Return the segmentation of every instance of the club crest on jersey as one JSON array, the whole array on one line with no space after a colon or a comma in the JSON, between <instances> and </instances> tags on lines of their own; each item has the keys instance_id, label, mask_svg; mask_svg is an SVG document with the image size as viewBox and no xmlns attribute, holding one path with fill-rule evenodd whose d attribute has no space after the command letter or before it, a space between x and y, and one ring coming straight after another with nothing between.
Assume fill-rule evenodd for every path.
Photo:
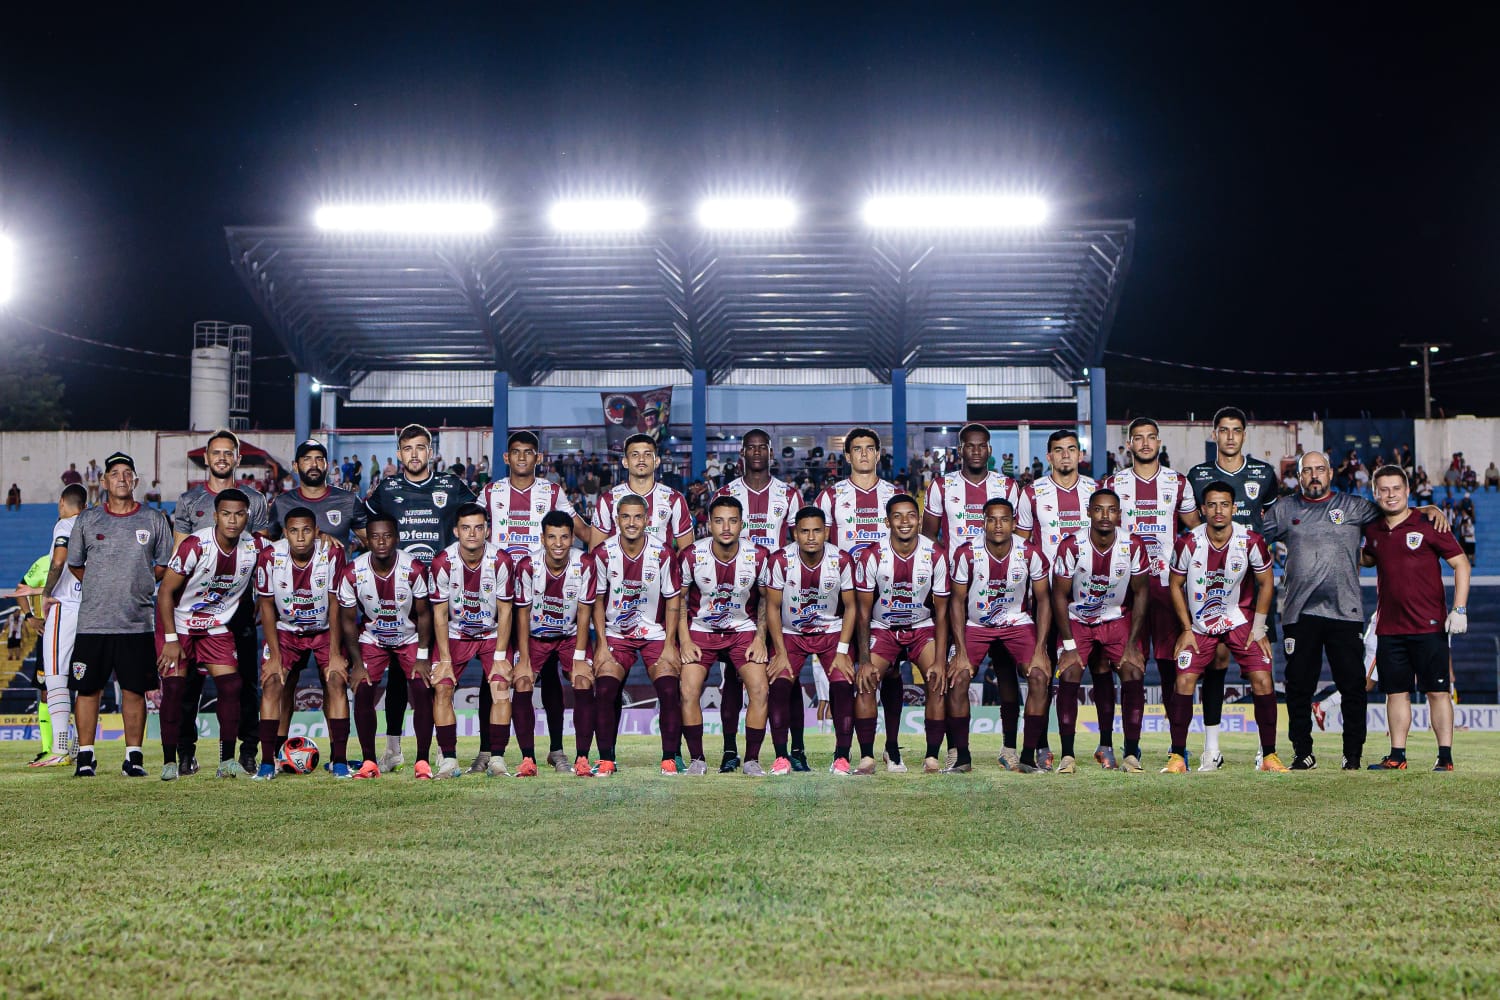
<instances>
[{"instance_id":1,"label":"club crest on jersey","mask_svg":"<svg viewBox=\"0 0 1500 1000\"><path fill-rule=\"evenodd\" d=\"M146 529L137 529L135 532L136 541L141 545L145 545L149 543L150 539L150 531Z\"/></svg>"},{"instance_id":2,"label":"club crest on jersey","mask_svg":"<svg viewBox=\"0 0 1500 1000\"><path fill-rule=\"evenodd\" d=\"M1424 536L1419 532L1408 532L1405 536L1405 540L1407 548L1414 551L1420 548Z\"/></svg>"},{"instance_id":3,"label":"club crest on jersey","mask_svg":"<svg viewBox=\"0 0 1500 1000\"><path fill-rule=\"evenodd\" d=\"M330 525L336 526L341 523L342 516L342 512L338 510L330 510L325 512L326 519Z\"/></svg>"},{"instance_id":4,"label":"club crest on jersey","mask_svg":"<svg viewBox=\"0 0 1500 1000\"><path fill-rule=\"evenodd\" d=\"M1243 484L1245 496L1250 500L1257 500L1260 493L1260 484L1257 482L1247 482Z\"/></svg>"},{"instance_id":5,"label":"club crest on jersey","mask_svg":"<svg viewBox=\"0 0 1500 1000\"><path fill-rule=\"evenodd\" d=\"M1177 657L1177 665L1179 669L1189 669L1192 664L1192 653L1184 649Z\"/></svg>"},{"instance_id":6,"label":"club crest on jersey","mask_svg":"<svg viewBox=\"0 0 1500 1000\"><path fill-rule=\"evenodd\" d=\"M81 661L74 661L71 666L72 677L76 680L82 680L87 670L87 665Z\"/></svg>"},{"instance_id":7,"label":"club crest on jersey","mask_svg":"<svg viewBox=\"0 0 1500 1000\"><path fill-rule=\"evenodd\" d=\"M440 490L432 492L432 500L435 507L441 508L445 506L448 499L448 492Z\"/></svg>"},{"instance_id":8,"label":"club crest on jersey","mask_svg":"<svg viewBox=\"0 0 1500 1000\"><path fill-rule=\"evenodd\" d=\"M1332 508L1329 513L1329 518L1331 522L1337 525L1342 525L1345 519L1344 512L1341 508Z\"/></svg>"}]
</instances>

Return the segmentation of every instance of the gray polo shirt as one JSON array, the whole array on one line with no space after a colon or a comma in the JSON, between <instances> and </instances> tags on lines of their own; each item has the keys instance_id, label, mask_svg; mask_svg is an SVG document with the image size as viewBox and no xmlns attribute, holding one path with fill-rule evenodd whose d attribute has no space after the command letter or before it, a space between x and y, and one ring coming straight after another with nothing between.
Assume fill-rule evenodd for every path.
<instances>
[{"instance_id":1,"label":"gray polo shirt","mask_svg":"<svg viewBox=\"0 0 1500 1000\"><path fill-rule=\"evenodd\" d=\"M214 505L216 493L202 483L181 494L174 508L171 526L176 533L186 535L214 525ZM249 501L246 531L253 533L264 533L268 531L271 523L265 498L258 490L242 483L236 483L234 487L245 493Z\"/></svg>"},{"instance_id":2,"label":"gray polo shirt","mask_svg":"<svg viewBox=\"0 0 1500 1000\"><path fill-rule=\"evenodd\" d=\"M1294 625L1303 614L1351 622L1363 621L1358 565L1364 526L1378 519L1380 509L1360 496L1330 491L1324 498L1314 501L1299 493L1284 498L1264 512L1263 533L1268 542L1285 542L1288 552L1282 587L1284 598L1281 621Z\"/></svg>"},{"instance_id":3,"label":"gray polo shirt","mask_svg":"<svg viewBox=\"0 0 1500 1000\"><path fill-rule=\"evenodd\" d=\"M153 568L167 565L173 553L173 533L165 513L140 503L131 514L113 515L102 505L84 510L75 520L68 544L68 566L84 568L77 632L81 634L151 633L154 629L156 579Z\"/></svg>"}]
</instances>

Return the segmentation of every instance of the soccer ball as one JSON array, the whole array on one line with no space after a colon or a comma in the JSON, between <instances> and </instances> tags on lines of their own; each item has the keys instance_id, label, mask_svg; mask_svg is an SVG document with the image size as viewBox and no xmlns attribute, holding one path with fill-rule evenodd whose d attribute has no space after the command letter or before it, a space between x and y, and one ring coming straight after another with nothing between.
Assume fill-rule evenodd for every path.
<instances>
[{"instance_id":1,"label":"soccer ball","mask_svg":"<svg viewBox=\"0 0 1500 1000\"><path fill-rule=\"evenodd\" d=\"M278 763L285 769L297 774L309 774L315 772L318 766L320 754L317 744L310 739L298 736L294 736L287 739L278 753Z\"/></svg>"}]
</instances>

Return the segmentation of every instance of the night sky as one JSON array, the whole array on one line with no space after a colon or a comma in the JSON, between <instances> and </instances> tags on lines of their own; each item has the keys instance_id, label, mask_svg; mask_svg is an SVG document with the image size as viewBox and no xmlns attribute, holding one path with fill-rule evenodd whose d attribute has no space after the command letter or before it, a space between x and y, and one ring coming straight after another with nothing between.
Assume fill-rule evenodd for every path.
<instances>
[{"instance_id":1,"label":"night sky","mask_svg":"<svg viewBox=\"0 0 1500 1000\"><path fill-rule=\"evenodd\" d=\"M615 183L657 202L691 203L714 181L769 179L811 201L855 207L875 185L971 186L1006 181L1048 195L1057 218L1135 217L1139 242L1110 347L1137 355L1220 367L1301 371L1406 365L1402 340L1452 341L1452 356L1500 349L1500 274L1492 244L1500 226L1500 149L1491 35L1471 13L1390 16L1349 8L1206 13L1199 9L1063 7L1014 15L956 5L539 5L361 6L312 13L301 5L223 8L217 22L55 14L43 22L8 12L0 56L0 223L25 250L22 294L0 321L0 344L41 342L63 378L73 426L177 426L186 422L186 361L103 350L37 332L34 323L121 345L186 355L196 318L253 323L263 356L282 352L228 264L224 225L305 222L321 198L352 195L485 196L511 215L538 209L558 194ZM1233 399L1263 417L1413 413L1421 407L1415 373L1334 379L1235 377L1111 360L1111 410L1178 418ZM1500 359L1437 368L1434 393L1445 412L1499 413ZM257 362L254 420L267 427L291 423L285 361ZM182 402L163 406L161 386L181 389Z\"/></svg>"}]
</instances>

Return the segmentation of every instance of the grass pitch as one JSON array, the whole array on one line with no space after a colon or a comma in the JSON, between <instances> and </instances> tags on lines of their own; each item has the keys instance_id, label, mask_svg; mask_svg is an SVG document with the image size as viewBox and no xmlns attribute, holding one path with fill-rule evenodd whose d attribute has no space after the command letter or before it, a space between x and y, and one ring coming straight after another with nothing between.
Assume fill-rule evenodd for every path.
<instances>
[{"instance_id":1,"label":"grass pitch","mask_svg":"<svg viewBox=\"0 0 1500 1000\"><path fill-rule=\"evenodd\" d=\"M172 785L118 777L121 747L101 746L101 776L90 782L22 767L31 745L0 748L0 825L6 833L0 880L8 921L0 949L0 992L13 996L782 996L1213 995L1475 995L1500 993L1499 736L1459 734L1456 774L1431 774L1431 736L1414 733L1411 772L1253 774L1249 739L1225 740L1232 768L1216 774L1128 776L1087 767L1074 777L1003 774L994 761L999 738L976 739L977 772L971 776L838 778L826 773L828 737L810 734L815 773L779 779L658 777L652 739L628 740L617 778L584 780L545 771L535 780L477 778L417 784L407 769L374 782L336 783L325 776L216 782L208 772ZM1148 744L1148 761L1159 767L1164 748ZM1336 762L1336 736L1319 745Z\"/></svg>"}]
</instances>

